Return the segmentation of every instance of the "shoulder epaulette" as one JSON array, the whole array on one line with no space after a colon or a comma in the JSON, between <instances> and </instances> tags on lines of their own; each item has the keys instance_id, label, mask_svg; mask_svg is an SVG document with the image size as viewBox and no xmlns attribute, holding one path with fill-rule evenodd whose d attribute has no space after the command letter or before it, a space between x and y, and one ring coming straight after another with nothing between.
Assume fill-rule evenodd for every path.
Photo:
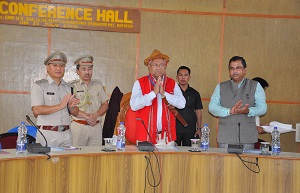
<instances>
[{"instance_id":1,"label":"shoulder epaulette","mask_svg":"<svg viewBox=\"0 0 300 193\"><path fill-rule=\"evenodd\" d=\"M69 84L73 84L79 82L79 79L75 80L73 80L69 82Z\"/></svg>"},{"instance_id":2,"label":"shoulder epaulette","mask_svg":"<svg viewBox=\"0 0 300 193\"><path fill-rule=\"evenodd\" d=\"M47 83L49 81L46 79L43 79L35 81L35 83L39 85Z\"/></svg>"}]
</instances>

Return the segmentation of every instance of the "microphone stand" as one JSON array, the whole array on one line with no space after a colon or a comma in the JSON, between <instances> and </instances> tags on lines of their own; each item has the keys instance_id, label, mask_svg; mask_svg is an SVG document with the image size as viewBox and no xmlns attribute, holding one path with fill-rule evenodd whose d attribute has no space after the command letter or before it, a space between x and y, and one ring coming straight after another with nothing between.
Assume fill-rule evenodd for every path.
<instances>
[{"instance_id":1,"label":"microphone stand","mask_svg":"<svg viewBox=\"0 0 300 193\"><path fill-rule=\"evenodd\" d=\"M27 148L28 152L33 153L38 153L45 154L49 157L48 159L52 158L46 153L49 153L51 149L48 145L47 141L44 135L39 129L33 122L28 115L26 115L26 119L32 126L36 128L38 132L42 135L46 143L46 146L44 147L39 143L31 144L27 144L28 150Z\"/></svg>"},{"instance_id":2,"label":"microphone stand","mask_svg":"<svg viewBox=\"0 0 300 193\"><path fill-rule=\"evenodd\" d=\"M148 179L148 183L154 188L155 188L160 184L161 180L161 171L160 166L157 155L155 154L154 149L159 150L152 144L152 140L150 135L148 131L142 118L136 118L136 120L141 121L142 124L144 128L148 135L151 142L147 141L139 142L137 144L138 149L141 151L147 151L149 155L150 156L150 152L151 152L155 155L156 159L156 162L158 166L159 174L159 182L157 183L155 183L155 177L153 171L150 157L146 157L148 156L144 156L147 162L147 167L146 165L145 173L149 173L148 172L149 167L154 181L154 184L151 184L149 179ZM146 183L146 178L148 178L148 176L149 175L145 175L145 181ZM146 187L146 184L145 185Z\"/></svg>"},{"instance_id":3,"label":"microphone stand","mask_svg":"<svg viewBox=\"0 0 300 193\"><path fill-rule=\"evenodd\" d=\"M251 171L255 173L259 173L260 172L260 168L258 162L258 157L256 157L256 162L253 162L244 160L240 157L239 153L236 153L237 157L241 160L244 166ZM240 121L238 124L238 138L239 142L238 149L242 151L243 153L243 145L241 145L240 138ZM258 170L256 171L247 166L245 163L253 164L257 166Z\"/></svg>"},{"instance_id":4,"label":"microphone stand","mask_svg":"<svg viewBox=\"0 0 300 193\"><path fill-rule=\"evenodd\" d=\"M240 121L238 124L238 135L239 145L241 145L240 140Z\"/></svg>"},{"instance_id":5,"label":"microphone stand","mask_svg":"<svg viewBox=\"0 0 300 193\"><path fill-rule=\"evenodd\" d=\"M44 135L34 123L28 115L26 115L26 119L31 125L35 127L40 134L41 134L44 139L46 144L45 147L48 147L48 144L46 139Z\"/></svg>"},{"instance_id":6,"label":"microphone stand","mask_svg":"<svg viewBox=\"0 0 300 193\"><path fill-rule=\"evenodd\" d=\"M138 142L137 145L140 151L148 151L151 152L149 151L153 152L154 151L154 147L156 147L152 144L152 140L151 136L148 131L145 125L143 120L140 118L136 118L136 120L141 121L142 124L144 128L147 133L147 135L148 135L151 142L148 141Z\"/></svg>"},{"instance_id":7,"label":"microphone stand","mask_svg":"<svg viewBox=\"0 0 300 193\"><path fill-rule=\"evenodd\" d=\"M240 121L238 124L238 145L234 144L228 144L228 148L227 151L228 153L241 154L243 153L243 146L241 145L240 138Z\"/></svg>"}]
</instances>

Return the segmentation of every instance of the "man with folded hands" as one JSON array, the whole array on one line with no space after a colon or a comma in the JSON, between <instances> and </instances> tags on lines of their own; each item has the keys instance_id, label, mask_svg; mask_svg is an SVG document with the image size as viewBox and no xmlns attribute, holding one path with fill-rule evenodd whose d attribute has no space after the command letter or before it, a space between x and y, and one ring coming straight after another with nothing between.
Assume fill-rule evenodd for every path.
<instances>
[{"instance_id":1,"label":"man with folded hands","mask_svg":"<svg viewBox=\"0 0 300 193\"><path fill-rule=\"evenodd\" d=\"M142 77L135 81L132 91L130 102L131 109L136 112L136 131L135 136L137 141L150 141L154 144L165 145L173 145L176 139L176 122L175 117L164 100L166 99L169 104L179 109L185 108L186 101L179 87L174 80L166 75L166 71L170 57L155 49L149 57L144 60L144 64L148 69L148 75Z\"/></svg>"},{"instance_id":2,"label":"man with folded hands","mask_svg":"<svg viewBox=\"0 0 300 193\"><path fill-rule=\"evenodd\" d=\"M76 71L79 76L79 80L72 81L71 84L76 98L80 99L80 103L78 106L80 110L78 116L72 116L73 120L71 124L71 129L73 137L73 146L102 146L102 128L101 119L108 109L108 98L103 86L100 80L92 79L93 69L93 57L89 55L85 55L77 59L74 63L76 66Z\"/></svg>"},{"instance_id":3,"label":"man with folded hands","mask_svg":"<svg viewBox=\"0 0 300 193\"><path fill-rule=\"evenodd\" d=\"M228 67L230 80L219 83L216 87L209 104L209 112L213 115L219 118L219 122L217 142L219 148L227 148L229 144L239 144L243 145L243 149L254 149L256 143L258 139L257 130L255 120L255 116L260 116L266 114L267 108L265 93L261 85L257 82L246 78L247 70L247 65L245 59L240 56L234 56L229 61Z\"/></svg>"},{"instance_id":4,"label":"man with folded hands","mask_svg":"<svg viewBox=\"0 0 300 193\"><path fill-rule=\"evenodd\" d=\"M37 124L39 128L45 136L50 147L54 147L67 146L72 145L72 137L70 129L70 114L77 116L79 111L78 106L79 100L75 98L75 96L71 94L71 89L70 85L63 80L65 70L65 66L67 62L67 58L65 54L61 52L54 52L47 57L44 62L47 72L47 78L39 80L34 83L31 90L31 105L34 116L37 117ZM45 145L45 141L43 137L37 132L36 141L44 145Z\"/></svg>"}]
</instances>

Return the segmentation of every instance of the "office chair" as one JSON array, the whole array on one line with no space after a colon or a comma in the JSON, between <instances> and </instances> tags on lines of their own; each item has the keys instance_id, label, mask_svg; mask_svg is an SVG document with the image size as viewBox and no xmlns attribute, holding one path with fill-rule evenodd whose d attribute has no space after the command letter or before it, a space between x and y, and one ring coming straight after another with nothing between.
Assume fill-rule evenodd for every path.
<instances>
[{"instance_id":1,"label":"office chair","mask_svg":"<svg viewBox=\"0 0 300 193\"><path fill-rule=\"evenodd\" d=\"M36 138L37 130L37 128L33 126L29 125L26 125L27 129L27 134L32 136L32 137ZM19 126L17 126L13 128L6 132L9 133L14 132L18 132L18 130Z\"/></svg>"},{"instance_id":2,"label":"office chair","mask_svg":"<svg viewBox=\"0 0 300 193\"><path fill-rule=\"evenodd\" d=\"M0 142L2 146L2 149L15 149L16 147L16 142L18 135L18 133L16 132L12 132L8 133L4 133L0 134ZM28 143L35 143L36 139L30 135L27 134L27 139Z\"/></svg>"}]
</instances>

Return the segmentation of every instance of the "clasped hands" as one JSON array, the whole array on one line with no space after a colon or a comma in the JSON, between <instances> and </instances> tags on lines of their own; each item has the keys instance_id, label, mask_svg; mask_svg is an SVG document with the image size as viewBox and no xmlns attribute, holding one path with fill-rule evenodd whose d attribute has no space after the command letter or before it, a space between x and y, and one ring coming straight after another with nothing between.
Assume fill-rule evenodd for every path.
<instances>
[{"instance_id":1,"label":"clasped hands","mask_svg":"<svg viewBox=\"0 0 300 193\"><path fill-rule=\"evenodd\" d=\"M89 125L91 126L95 126L97 124L97 120L98 116L96 113L90 113L92 114L86 113L84 113L84 117Z\"/></svg>"},{"instance_id":2,"label":"clasped hands","mask_svg":"<svg viewBox=\"0 0 300 193\"><path fill-rule=\"evenodd\" d=\"M239 100L230 110L230 114L246 114L246 116L249 112L249 104L247 104L243 105L241 100Z\"/></svg>"},{"instance_id":3,"label":"clasped hands","mask_svg":"<svg viewBox=\"0 0 300 193\"><path fill-rule=\"evenodd\" d=\"M164 95L165 92L163 86L163 81L161 76L160 75L156 81L156 83L153 90L156 95L159 93L162 95Z\"/></svg>"},{"instance_id":4,"label":"clasped hands","mask_svg":"<svg viewBox=\"0 0 300 193\"><path fill-rule=\"evenodd\" d=\"M75 108L79 104L80 100L76 98L74 94L73 95L69 94L65 96L62 101L60 105L63 107L69 106L67 107L71 110ZM94 126L98 123L97 122L98 115L95 113L87 114L89 113L84 113L83 116L87 121L88 124L92 126Z\"/></svg>"}]
</instances>

